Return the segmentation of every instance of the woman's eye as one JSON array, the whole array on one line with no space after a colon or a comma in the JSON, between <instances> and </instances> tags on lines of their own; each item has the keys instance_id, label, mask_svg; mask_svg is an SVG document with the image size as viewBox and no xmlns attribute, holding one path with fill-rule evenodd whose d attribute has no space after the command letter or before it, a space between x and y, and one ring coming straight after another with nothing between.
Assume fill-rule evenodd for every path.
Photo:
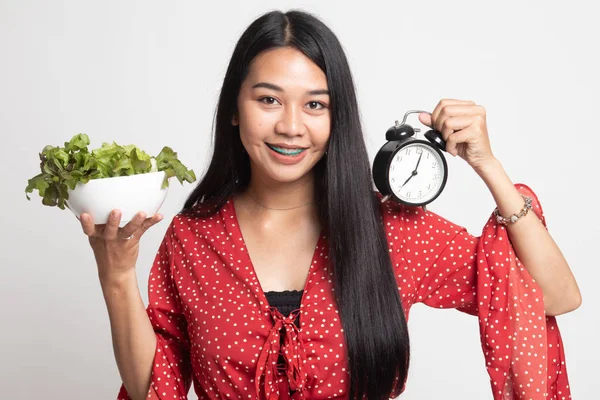
<instances>
[{"instance_id":1,"label":"woman's eye","mask_svg":"<svg viewBox=\"0 0 600 400\"><path fill-rule=\"evenodd\" d=\"M316 101L312 101L308 103L310 109L314 110L318 110L326 107L325 106L323 103Z\"/></svg>"},{"instance_id":2,"label":"woman's eye","mask_svg":"<svg viewBox=\"0 0 600 400\"><path fill-rule=\"evenodd\" d=\"M260 99L259 100L259 101L269 105L272 105L276 103L277 101L275 98L267 96L268 97L264 97Z\"/></svg>"},{"instance_id":3,"label":"woman's eye","mask_svg":"<svg viewBox=\"0 0 600 400\"><path fill-rule=\"evenodd\" d=\"M269 96L265 96L257 100L260 102L267 105L272 105L279 104L278 100L273 97ZM320 110L326 108L326 105L318 101L312 101L308 103L307 104L310 110Z\"/></svg>"}]
</instances>

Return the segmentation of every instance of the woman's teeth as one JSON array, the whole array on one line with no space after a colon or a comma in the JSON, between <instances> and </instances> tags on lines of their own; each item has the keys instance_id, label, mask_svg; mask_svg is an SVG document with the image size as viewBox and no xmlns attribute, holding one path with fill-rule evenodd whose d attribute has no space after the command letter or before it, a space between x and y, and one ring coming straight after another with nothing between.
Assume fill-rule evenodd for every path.
<instances>
[{"instance_id":1,"label":"woman's teeth","mask_svg":"<svg viewBox=\"0 0 600 400\"><path fill-rule=\"evenodd\" d=\"M270 148L278 153L285 155L297 155L301 153L307 149L298 148L300 149L287 149L281 148L268 144L267 144Z\"/></svg>"}]
</instances>

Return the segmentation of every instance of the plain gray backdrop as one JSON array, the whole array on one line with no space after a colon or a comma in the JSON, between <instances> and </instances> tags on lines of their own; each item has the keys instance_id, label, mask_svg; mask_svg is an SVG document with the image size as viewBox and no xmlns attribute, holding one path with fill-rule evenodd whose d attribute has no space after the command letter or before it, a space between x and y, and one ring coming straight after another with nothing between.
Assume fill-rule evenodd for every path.
<instances>
[{"instance_id":1,"label":"plain gray backdrop","mask_svg":"<svg viewBox=\"0 0 600 400\"><path fill-rule=\"evenodd\" d=\"M115 399L121 382L113 356L109 324L93 254L76 218L68 211L43 206L36 191L28 202L24 192L27 180L39 172L38 154L46 144L61 145L78 132L88 133L95 149L104 141L135 144L155 156L165 144L177 151L181 160L201 177L209 159L213 113L226 67L238 36L254 18L269 10L299 8L316 13L336 32L345 48L355 77L370 160L384 142L385 131L409 109L432 110L442 97L472 100L486 108L492 148L514 182L526 183L538 194L546 215L549 230L569 262L583 293L583 305L576 311L558 318L565 346L573 394L575 399L597 399L599 304L597 187L598 177L599 38L596 4L584 1L487 2L477 1L216 1L1 1L0 6L0 110L2 203L1 280L0 376L2 399ZM453 310L436 310L417 304L411 313L412 365L404 399L488 399L492 395L481 352L477 319ZM450 174L445 191L429 208L479 236L495 205L487 187L462 159L447 156ZM143 237L137 270L140 290L146 303L148 271L168 224L194 186L173 181L162 210L165 219Z\"/></svg>"}]
</instances>

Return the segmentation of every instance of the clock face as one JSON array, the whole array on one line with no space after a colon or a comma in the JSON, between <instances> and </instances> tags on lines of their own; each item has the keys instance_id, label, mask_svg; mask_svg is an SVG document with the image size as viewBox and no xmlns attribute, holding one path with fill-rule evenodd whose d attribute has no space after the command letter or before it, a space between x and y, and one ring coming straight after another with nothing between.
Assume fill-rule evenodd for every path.
<instances>
[{"instance_id":1,"label":"clock face","mask_svg":"<svg viewBox=\"0 0 600 400\"><path fill-rule=\"evenodd\" d=\"M395 153L390 164L389 171L389 184L392 191L399 199L407 203L414 204L421 204L429 202L438 195L445 182L445 163L440 154L433 148L429 145L416 142L403 147Z\"/></svg>"}]
</instances>

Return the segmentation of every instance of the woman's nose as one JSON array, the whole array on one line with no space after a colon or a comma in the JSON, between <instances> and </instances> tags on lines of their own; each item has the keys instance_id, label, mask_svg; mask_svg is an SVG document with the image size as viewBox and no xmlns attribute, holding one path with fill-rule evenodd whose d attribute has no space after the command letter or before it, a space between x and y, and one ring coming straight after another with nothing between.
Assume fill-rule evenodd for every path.
<instances>
[{"instance_id":1,"label":"woman's nose","mask_svg":"<svg viewBox=\"0 0 600 400\"><path fill-rule=\"evenodd\" d=\"M296 135L303 134L305 129L302 112L297 106L289 106L285 107L281 115L281 118L276 127L277 134L278 133L290 135Z\"/></svg>"}]
</instances>

